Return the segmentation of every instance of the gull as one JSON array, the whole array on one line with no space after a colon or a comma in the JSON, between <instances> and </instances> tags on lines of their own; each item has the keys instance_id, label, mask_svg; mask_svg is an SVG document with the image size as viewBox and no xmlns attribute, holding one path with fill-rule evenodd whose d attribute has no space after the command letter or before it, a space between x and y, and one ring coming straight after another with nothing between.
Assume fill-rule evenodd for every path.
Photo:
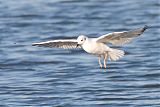
<instances>
[{"instance_id":1,"label":"gull","mask_svg":"<svg viewBox=\"0 0 160 107\"><path fill-rule=\"evenodd\" d=\"M84 35L79 35L77 39L62 39L46 41L47 42L34 43L31 45L36 46L53 47L68 49L73 48L81 48L88 53L93 55L98 56L98 61L100 68L103 68L103 66L104 64L104 68L108 68L107 67L106 64L108 60L113 61L119 60L120 58L124 56L125 52L122 50L111 48L106 44L111 44L116 46L120 46L130 42L134 37L137 37L141 35L148 27L149 26L145 26L143 27L127 31L118 32L114 32L103 35L97 38L90 38ZM101 58L103 58L103 65L102 65L101 60Z\"/></svg>"}]
</instances>

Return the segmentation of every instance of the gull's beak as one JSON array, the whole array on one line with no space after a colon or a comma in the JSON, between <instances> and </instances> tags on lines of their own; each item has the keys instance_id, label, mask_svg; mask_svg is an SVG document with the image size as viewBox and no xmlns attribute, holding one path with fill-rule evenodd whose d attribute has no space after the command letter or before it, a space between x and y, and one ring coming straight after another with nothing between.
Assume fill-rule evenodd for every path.
<instances>
[{"instance_id":1,"label":"gull's beak","mask_svg":"<svg viewBox=\"0 0 160 107\"><path fill-rule=\"evenodd\" d=\"M79 45L78 43L76 46L76 49Z\"/></svg>"}]
</instances>

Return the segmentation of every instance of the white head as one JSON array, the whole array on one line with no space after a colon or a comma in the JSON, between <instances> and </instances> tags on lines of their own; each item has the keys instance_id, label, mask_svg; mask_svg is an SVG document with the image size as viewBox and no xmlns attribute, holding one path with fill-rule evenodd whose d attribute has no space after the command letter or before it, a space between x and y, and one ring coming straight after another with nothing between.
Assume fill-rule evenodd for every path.
<instances>
[{"instance_id":1,"label":"white head","mask_svg":"<svg viewBox=\"0 0 160 107\"><path fill-rule=\"evenodd\" d=\"M77 39L77 43L78 41L77 46L78 47L79 45L83 45L83 44L87 39L87 37L83 35L80 35Z\"/></svg>"}]
</instances>

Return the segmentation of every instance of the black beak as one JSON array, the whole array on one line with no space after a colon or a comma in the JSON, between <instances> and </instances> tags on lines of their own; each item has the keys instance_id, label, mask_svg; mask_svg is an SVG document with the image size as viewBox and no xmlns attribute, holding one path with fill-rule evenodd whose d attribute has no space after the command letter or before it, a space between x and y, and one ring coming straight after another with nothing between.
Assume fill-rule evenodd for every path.
<instances>
[{"instance_id":1,"label":"black beak","mask_svg":"<svg viewBox=\"0 0 160 107\"><path fill-rule=\"evenodd\" d=\"M79 45L78 43L76 46L76 49Z\"/></svg>"}]
</instances>

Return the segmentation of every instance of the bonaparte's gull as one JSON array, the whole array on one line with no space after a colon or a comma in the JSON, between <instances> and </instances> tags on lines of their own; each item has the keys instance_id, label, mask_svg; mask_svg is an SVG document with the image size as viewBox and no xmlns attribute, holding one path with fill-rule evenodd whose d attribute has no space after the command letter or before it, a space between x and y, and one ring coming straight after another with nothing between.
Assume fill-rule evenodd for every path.
<instances>
[{"instance_id":1,"label":"bonaparte's gull","mask_svg":"<svg viewBox=\"0 0 160 107\"><path fill-rule=\"evenodd\" d=\"M122 57L125 54L123 50L122 50L111 48L105 44L110 43L114 45L119 46L130 42L133 38L138 36L142 34L148 27L146 26L142 27L144 28L140 28L128 31L118 32L114 32L103 35L97 38L90 38L84 35L79 35L77 39L63 39L47 41L46 42L34 43L31 45L36 46L54 47L61 48L66 48L64 49L73 48L81 48L87 52L88 53L98 56L98 61L101 69L103 67L101 61L101 57L103 57L104 64L104 68L106 68L106 63L109 58L111 61L115 61Z\"/></svg>"}]
</instances>

